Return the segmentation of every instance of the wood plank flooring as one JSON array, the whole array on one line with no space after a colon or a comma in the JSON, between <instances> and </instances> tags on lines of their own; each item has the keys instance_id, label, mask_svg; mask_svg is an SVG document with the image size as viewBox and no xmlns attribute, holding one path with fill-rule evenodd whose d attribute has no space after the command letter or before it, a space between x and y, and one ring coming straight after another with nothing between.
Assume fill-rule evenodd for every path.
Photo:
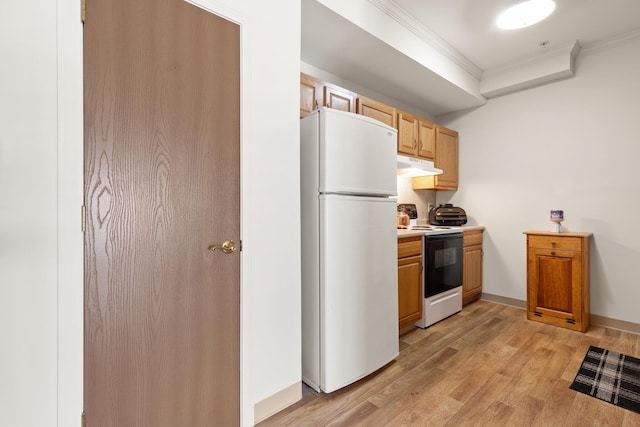
<instances>
[{"instance_id":1,"label":"wood plank flooring","mask_svg":"<svg viewBox=\"0 0 640 427\"><path fill-rule=\"evenodd\" d=\"M380 371L332 394L320 394L306 387L301 401L263 421L259 426L546 426L640 426L640 415L568 389L589 346L594 345L640 358L640 338L636 334L595 326L582 333L527 320L524 310L484 301L478 301L465 307L462 312L424 330L417 329L401 337L399 357Z\"/></svg>"}]
</instances>

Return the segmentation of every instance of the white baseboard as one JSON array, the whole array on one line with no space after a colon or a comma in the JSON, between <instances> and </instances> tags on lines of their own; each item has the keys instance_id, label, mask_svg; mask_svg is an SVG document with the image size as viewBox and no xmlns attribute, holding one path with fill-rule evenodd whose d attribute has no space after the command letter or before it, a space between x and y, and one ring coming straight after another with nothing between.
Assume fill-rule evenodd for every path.
<instances>
[{"instance_id":1,"label":"white baseboard","mask_svg":"<svg viewBox=\"0 0 640 427\"><path fill-rule=\"evenodd\" d=\"M298 382L290 386L255 404L254 407L254 423L256 424L296 402L302 398L302 382Z\"/></svg>"}]
</instances>

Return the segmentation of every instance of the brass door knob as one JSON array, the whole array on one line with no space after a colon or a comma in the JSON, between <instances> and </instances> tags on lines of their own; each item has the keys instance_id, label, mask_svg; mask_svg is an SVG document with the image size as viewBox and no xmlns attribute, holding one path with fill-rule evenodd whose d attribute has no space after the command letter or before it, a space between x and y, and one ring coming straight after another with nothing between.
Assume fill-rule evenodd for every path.
<instances>
[{"instance_id":1,"label":"brass door knob","mask_svg":"<svg viewBox=\"0 0 640 427\"><path fill-rule=\"evenodd\" d=\"M231 240L227 240L220 245L210 245L208 249L213 252L218 249L222 251L223 253L228 254L233 253L236 249L236 245L234 244L236 243Z\"/></svg>"}]
</instances>

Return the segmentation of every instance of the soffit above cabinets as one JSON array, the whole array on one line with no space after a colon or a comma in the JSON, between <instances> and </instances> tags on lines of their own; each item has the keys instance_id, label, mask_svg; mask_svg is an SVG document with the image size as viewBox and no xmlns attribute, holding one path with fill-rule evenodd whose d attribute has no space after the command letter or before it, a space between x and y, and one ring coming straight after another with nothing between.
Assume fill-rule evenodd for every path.
<instances>
[{"instance_id":1,"label":"soffit above cabinets","mask_svg":"<svg viewBox=\"0 0 640 427\"><path fill-rule=\"evenodd\" d=\"M528 28L508 33L496 28L492 18L509 0L446 0L328 0L302 0L302 34L301 57L302 61L429 112L435 116L480 106L489 98L572 76L575 56L582 52L640 36L640 0L557 0L557 9L547 20Z\"/></svg>"}]
</instances>

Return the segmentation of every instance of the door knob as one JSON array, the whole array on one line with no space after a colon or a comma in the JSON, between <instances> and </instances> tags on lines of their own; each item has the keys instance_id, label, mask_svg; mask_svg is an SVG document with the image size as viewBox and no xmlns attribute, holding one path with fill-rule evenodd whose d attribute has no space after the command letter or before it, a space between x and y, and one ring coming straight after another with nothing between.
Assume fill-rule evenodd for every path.
<instances>
[{"instance_id":1,"label":"door knob","mask_svg":"<svg viewBox=\"0 0 640 427\"><path fill-rule=\"evenodd\" d=\"M210 245L208 249L213 252L218 249L222 251L223 253L228 254L232 253L236 250L236 246L234 242L232 240L228 240L219 245Z\"/></svg>"}]
</instances>

